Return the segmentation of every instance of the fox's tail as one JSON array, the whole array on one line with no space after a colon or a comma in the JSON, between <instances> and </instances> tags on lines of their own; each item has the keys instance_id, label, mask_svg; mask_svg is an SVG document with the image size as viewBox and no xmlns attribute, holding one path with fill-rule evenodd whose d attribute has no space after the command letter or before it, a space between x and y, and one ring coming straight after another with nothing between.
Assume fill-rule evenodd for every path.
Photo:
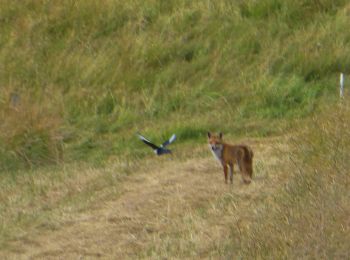
<instances>
[{"instance_id":1,"label":"fox's tail","mask_svg":"<svg viewBox=\"0 0 350 260\"><path fill-rule=\"evenodd\" d=\"M251 158L255 157L254 156L254 154L251 148L249 146L248 149L247 149L249 153Z\"/></svg>"},{"instance_id":2,"label":"fox's tail","mask_svg":"<svg viewBox=\"0 0 350 260\"><path fill-rule=\"evenodd\" d=\"M254 154L251 148L247 146L242 147L245 151L243 159L245 161L244 166L244 172L243 176L245 184L246 183L250 183L253 173L253 158Z\"/></svg>"},{"instance_id":3,"label":"fox's tail","mask_svg":"<svg viewBox=\"0 0 350 260\"><path fill-rule=\"evenodd\" d=\"M253 159L254 155L253 151L252 150L249 146L244 146L243 148L245 151L244 155L244 159L247 161L251 161Z\"/></svg>"}]
</instances>

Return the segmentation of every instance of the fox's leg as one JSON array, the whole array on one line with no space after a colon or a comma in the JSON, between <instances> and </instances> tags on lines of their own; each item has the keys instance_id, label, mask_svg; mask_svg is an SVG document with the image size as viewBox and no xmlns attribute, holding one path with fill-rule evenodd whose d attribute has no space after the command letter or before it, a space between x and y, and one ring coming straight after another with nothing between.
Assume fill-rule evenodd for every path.
<instances>
[{"instance_id":1,"label":"fox's leg","mask_svg":"<svg viewBox=\"0 0 350 260\"><path fill-rule=\"evenodd\" d=\"M242 166L239 160L237 160L237 164L240 172L242 175Z\"/></svg>"},{"instance_id":2,"label":"fox's leg","mask_svg":"<svg viewBox=\"0 0 350 260\"><path fill-rule=\"evenodd\" d=\"M240 164L239 160L237 160L236 163L239 169L240 173L242 173L242 168Z\"/></svg>"},{"instance_id":3,"label":"fox's leg","mask_svg":"<svg viewBox=\"0 0 350 260\"><path fill-rule=\"evenodd\" d=\"M251 183L251 167L248 165L244 165L242 168L242 178L245 184L247 184Z\"/></svg>"},{"instance_id":4,"label":"fox's leg","mask_svg":"<svg viewBox=\"0 0 350 260\"><path fill-rule=\"evenodd\" d=\"M233 179L234 169L234 164L231 164L229 165L230 169L230 182L233 183Z\"/></svg>"},{"instance_id":5,"label":"fox's leg","mask_svg":"<svg viewBox=\"0 0 350 260\"><path fill-rule=\"evenodd\" d=\"M224 175L225 179L225 183L227 183L228 171L227 173L228 168L227 165L223 165Z\"/></svg>"},{"instance_id":6,"label":"fox's leg","mask_svg":"<svg viewBox=\"0 0 350 260\"><path fill-rule=\"evenodd\" d=\"M247 170L245 166L245 162L240 161L242 160L237 160L238 168L239 166L240 173L245 184L246 183L250 183L250 180L248 175L247 174Z\"/></svg>"}]
</instances>

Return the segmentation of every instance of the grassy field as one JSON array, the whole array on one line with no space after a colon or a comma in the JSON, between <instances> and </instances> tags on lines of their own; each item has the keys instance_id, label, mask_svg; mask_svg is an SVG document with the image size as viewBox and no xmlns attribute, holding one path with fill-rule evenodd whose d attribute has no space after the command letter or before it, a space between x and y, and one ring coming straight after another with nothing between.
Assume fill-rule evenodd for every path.
<instances>
[{"instance_id":1,"label":"grassy field","mask_svg":"<svg viewBox=\"0 0 350 260\"><path fill-rule=\"evenodd\" d=\"M344 0L323 0L173 1L65 0L61 1L33 0L0 0L0 172L0 256L9 258L48 257L76 257L185 258L211 257L218 258L349 258L349 176L349 109L346 77L350 71L350 4ZM254 167L255 181L249 186L242 185L236 176L234 186L224 186L220 167L212 160L206 146L206 131L222 131L230 142L246 142L252 146L256 155ZM174 133L178 136L172 157L154 158L150 150L135 138L135 132L141 132L151 139L159 142ZM339 101L338 81L340 71L345 73L346 91L344 101Z\"/></svg>"},{"instance_id":2,"label":"grassy field","mask_svg":"<svg viewBox=\"0 0 350 260\"><path fill-rule=\"evenodd\" d=\"M197 141L209 130L221 130L235 136L269 136L283 132L289 128L293 119L306 117L313 113L321 102L336 102L339 71L348 72L350 56L348 45L350 38L347 28L349 20L349 5L344 1L284 1L280 0L250 1L118 1L62 1L58 3L50 1L3 1L0 11L1 20L0 69L1 146L0 157L2 170L11 170L61 162L81 160L101 164L111 155L142 156L146 154L134 137L135 132L141 131L153 138L164 138L173 132L177 133L181 143Z\"/></svg>"}]
</instances>

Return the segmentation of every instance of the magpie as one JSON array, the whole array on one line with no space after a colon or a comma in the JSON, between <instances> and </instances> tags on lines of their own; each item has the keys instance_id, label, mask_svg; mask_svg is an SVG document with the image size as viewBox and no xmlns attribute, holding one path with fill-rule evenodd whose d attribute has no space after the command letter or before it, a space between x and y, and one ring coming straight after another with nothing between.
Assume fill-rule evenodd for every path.
<instances>
[{"instance_id":1,"label":"magpie","mask_svg":"<svg viewBox=\"0 0 350 260\"><path fill-rule=\"evenodd\" d=\"M140 140L143 142L147 145L151 147L156 155L160 155L172 153L171 150L170 150L165 147L169 145L176 140L176 135L174 134L168 139L170 140L165 141L162 145L158 146L154 144L150 141L140 134L137 134Z\"/></svg>"}]
</instances>

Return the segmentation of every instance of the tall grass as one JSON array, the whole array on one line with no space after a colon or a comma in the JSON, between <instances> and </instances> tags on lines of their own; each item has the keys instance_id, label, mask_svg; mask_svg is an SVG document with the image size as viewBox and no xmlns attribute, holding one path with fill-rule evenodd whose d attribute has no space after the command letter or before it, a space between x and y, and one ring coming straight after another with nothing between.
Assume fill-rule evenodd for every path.
<instances>
[{"instance_id":1,"label":"tall grass","mask_svg":"<svg viewBox=\"0 0 350 260\"><path fill-rule=\"evenodd\" d=\"M290 177L278 194L274 194L273 199L267 201L259 215L250 229L245 229L242 234L237 234L237 230L233 229L233 237L240 235L242 242L239 247L238 254L245 257L252 258L260 257L265 258L310 258L345 259L349 257L348 245L350 241L349 231L350 225L348 216L350 212L349 202L350 194L349 189L350 179L348 173L350 159L349 154L350 144L349 117L350 107L348 102L326 108L322 114L313 118L303 128L303 134L291 139L290 163L282 166L281 170L289 172ZM231 251L228 255L235 253Z\"/></svg>"},{"instance_id":2,"label":"tall grass","mask_svg":"<svg viewBox=\"0 0 350 260\"><path fill-rule=\"evenodd\" d=\"M60 131L62 124L62 116L60 113L60 108L55 106L54 99L49 103L40 104L38 100L25 95L19 97L17 92L13 92L9 94L11 99L8 106L3 106L0 115L1 124L0 125L0 159L1 169L13 170L18 169L19 165L26 168L31 168L49 163L59 163L63 161L63 137Z\"/></svg>"},{"instance_id":3,"label":"tall grass","mask_svg":"<svg viewBox=\"0 0 350 260\"><path fill-rule=\"evenodd\" d=\"M296 118L310 115L323 98L331 101L336 94L334 88L339 71L349 72L349 33L347 29L349 22L349 6L345 0L299 1L266 0L262 1L152 1L74 1L66 0L58 2L25 0L20 2L3 0L0 9L0 86L0 107L3 111L2 130L12 133L14 125L6 122L17 115L5 109L8 105L9 94L14 88L22 100L31 100L25 104L27 111L35 111L39 106L45 116L47 107L55 117L46 127L34 126L42 119L36 119L33 128L40 128L41 134L36 135L37 150L49 155L47 162L56 161L57 154L45 150L56 151L58 144L53 136L64 136L62 150L65 159L78 159L101 162L113 154L125 154L125 149L136 150L142 149L133 139L133 133L141 130L158 137L173 129L183 132L186 140L195 141L200 134L191 134L196 131L211 128L235 131L232 135L246 134L261 135L275 132L276 127L266 129L266 125L276 125L283 118ZM10 166L25 164L40 164L45 160L39 156L12 156L17 148L2 145L1 158L14 158L18 161ZM20 143L24 146L31 142L23 130ZM10 169L6 164L1 164L2 169ZM13 143L9 137L1 139Z\"/></svg>"}]
</instances>

